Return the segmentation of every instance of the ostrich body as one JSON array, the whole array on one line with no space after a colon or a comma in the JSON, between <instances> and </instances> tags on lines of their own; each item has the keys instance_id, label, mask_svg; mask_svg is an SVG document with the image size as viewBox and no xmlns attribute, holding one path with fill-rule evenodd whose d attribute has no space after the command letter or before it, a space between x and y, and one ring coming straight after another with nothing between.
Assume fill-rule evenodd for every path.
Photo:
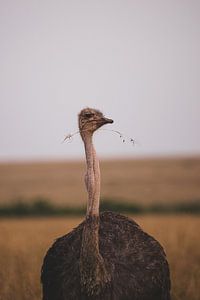
<instances>
[{"instance_id":1,"label":"ostrich body","mask_svg":"<svg viewBox=\"0 0 200 300\"><path fill-rule=\"evenodd\" d=\"M81 136L85 147L87 170L85 178L85 182L88 193L88 197L87 212L85 220L75 229L69 233L57 239L48 251L44 259L42 268L41 279L43 286L43 300L153 300L170 300L170 283L169 268L164 251L160 244L152 237L146 233L132 220L119 214L111 212L104 212L99 214L100 184L100 173L98 161L92 141L93 132L105 124L114 122L112 120L105 118L101 112L90 108L86 108L79 113L79 127Z\"/></svg>"}]
</instances>

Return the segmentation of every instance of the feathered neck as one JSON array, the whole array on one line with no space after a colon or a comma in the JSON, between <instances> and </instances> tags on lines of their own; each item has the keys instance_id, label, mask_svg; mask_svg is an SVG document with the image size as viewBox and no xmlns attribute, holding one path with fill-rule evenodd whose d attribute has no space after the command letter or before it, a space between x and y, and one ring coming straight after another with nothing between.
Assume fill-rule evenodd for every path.
<instances>
[{"instance_id":1,"label":"feathered neck","mask_svg":"<svg viewBox=\"0 0 200 300\"><path fill-rule=\"evenodd\" d=\"M98 216L99 214L100 189L100 172L99 163L94 146L93 145L92 138L92 134L87 133L83 136L83 140L85 148L86 160L86 164L87 168L85 178L85 183L88 194L87 212L87 216Z\"/></svg>"},{"instance_id":2,"label":"feathered neck","mask_svg":"<svg viewBox=\"0 0 200 300\"><path fill-rule=\"evenodd\" d=\"M99 251L99 210L100 188L100 175L99 162L97 158L96 153L92 141L92 134L85 134L87 135L82 135L82 137L85 147L87 169L85 177L85 182L88 193L88 198L87 213L84 227L82 235L82 241L80 259L80 265L81 285L83 290L88 296L97 295L109 284L110 278L108 273L105 267L104 261Z\"/></svg>"}]
</instances>

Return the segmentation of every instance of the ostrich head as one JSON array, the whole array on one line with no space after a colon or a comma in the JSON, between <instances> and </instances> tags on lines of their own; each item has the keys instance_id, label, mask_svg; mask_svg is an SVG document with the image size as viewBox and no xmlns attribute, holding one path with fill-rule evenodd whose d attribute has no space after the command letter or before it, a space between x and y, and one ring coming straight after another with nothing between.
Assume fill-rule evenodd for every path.
<instances>
[{"instance_id":1,"label":"ostrich head","mask_svg":"<svg viewBox=\"0 0 200 300\"><path fill-rule=\"evenodd\" d=\"M90 108L84 108L79 114L79 128L82 138L86 133L86 135L88 134L92 135L94 132L95 131L102 126L109 123L113 123L113 120L107 118L98 110Z\"/></svg>"}]
</instances>

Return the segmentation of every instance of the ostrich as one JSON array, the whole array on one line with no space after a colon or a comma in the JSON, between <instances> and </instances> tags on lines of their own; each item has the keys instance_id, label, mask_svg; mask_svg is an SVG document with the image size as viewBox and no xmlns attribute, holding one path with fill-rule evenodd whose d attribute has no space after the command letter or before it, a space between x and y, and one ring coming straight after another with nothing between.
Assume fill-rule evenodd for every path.
<instances>
[{"instance_id":1,"label":"ostrich","mask_svg":"<svg viewBox=\"0 0 200 300\"><path fill-rule=\"evenodd\" d=\"M88 194L87 211L85 220L75 229L69 233L57 239L49 249L44 259L41 274L41 279L43 287L43 300L145 300L170 300L170 278L168 265L164 251L160 244L152 237L143 231L137 223L123 215L112 212L104 212L99 214L100 186L100 173L99 164L92 141L93 133L104 124L113 123L113 120L106 118L99 110L88 108L84 108L79 115L79 129L85 148L87 171L85 177L85 183Z\"/></svg>"}]
</instances>

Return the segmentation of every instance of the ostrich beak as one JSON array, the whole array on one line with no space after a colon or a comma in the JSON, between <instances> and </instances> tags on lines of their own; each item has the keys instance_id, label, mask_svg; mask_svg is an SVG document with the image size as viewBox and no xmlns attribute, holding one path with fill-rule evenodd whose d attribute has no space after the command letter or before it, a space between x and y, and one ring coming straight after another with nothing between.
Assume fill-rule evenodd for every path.
<instances>
[{"instance_id":1,"label":"ostrich beak","mask_svg":"<svg viewBox=\"0 0 200 300\"><path fill-rule=\"evenodd\" d=\"M110 124L114 122L113 120L105 117L103 119L102 118L103 124L107 124L110 123Z\"/></svg>"}]
</instances>

